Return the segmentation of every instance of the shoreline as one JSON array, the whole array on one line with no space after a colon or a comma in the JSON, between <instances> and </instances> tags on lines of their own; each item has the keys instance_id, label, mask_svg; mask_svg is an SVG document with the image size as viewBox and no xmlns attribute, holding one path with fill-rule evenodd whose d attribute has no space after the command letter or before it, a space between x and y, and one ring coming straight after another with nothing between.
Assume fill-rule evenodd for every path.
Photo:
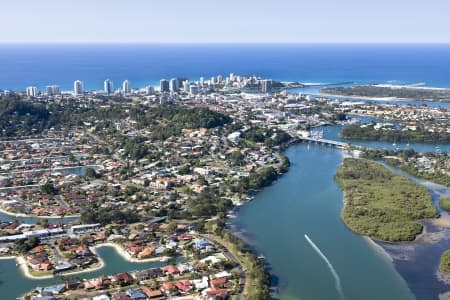
<instances>
[{"instance_id":1,"label":"shoreline","mask_svg":"<svg viewBox=\"0 0 450 300\"><path fill-rule=\"evenodd\" d=\"M106 243L102 243L91 247L91 248L98 258L99 256L96 250L97 248L106 247L110 247L114 248L117 253L124 259L130 262L136 263L140 263L155 262L171 258L167 256L161 256L143 259L140 259L132 257L121 245L115 243L107 242Z\"/></svg>"},{"instance_id":2,"label":"shoreline","mask_svg":"<svg viewBox=\"0 0 450 300\"><path fill-rule=\"evenodd\" d=\"M95 249L102 247L110 247L115 249L115 250L121 257L130 262L137 263L142 263L155 262L171 258L167 256L158 257L154 257L145 259L139 259L131 257L120 245L113 243L108 242L89 247L96 256L98 260L98 264L94 267L90 268L59 273L60 275L65 276L75 275L97 271L103 268L106 264L102 257L98 253ZM5 260L14 259L17 263L21 270L21 273L26 277L33 280L39 280L57 278L56 274L51 275L39 276L35 276L31 274L29 269L25 258L21 255L17 256L6 256L0 257L0 260Z\"/></svg>"},{"instance_id":3,"label":"shoreline","mask_svg":"<svg viewBox=\"0 0 450 300\"><path fill-rule=\"evenodd\" d=\"M171 258L167 256L158 257L154 257L145 259L139 259L131 257L120 245L113 243L103 243L89 247L96 256L98 260L98 264L93 267L85 269L76 270L49 275L41 276L36 276L31 273L28 267L26 260L23 255L13 256L6 256L0 257L0 260L15 260L20 268L22 274L27 278L33 280L37 280L52 279L57 277L57 275L68 276L94 272L99 270L106 266L106 264L102 257L97 253L96 249L102 247L110 247L114 249L121 257L130 262L137 263L142 263L155 262Z\"/></svg>"},{"instance_id":4,"label":"shoreline","mask_svg":"<svg viewBox=\"0 0 450 300\"><path fill-rule=\"evenodd\" d=\"M24 257L22 256L14 256L7 259L15 259L20 268L22 274L29 279L33 280L37 280L52 279L57 278L56 274L41 276L36 276L31 274L26 261ZM76 275L84 273L88 273L96 271L103 268L106 264L102 258L98 256L97 257L98 261L98 265L94 267L85 269L71 271L58 273L60 275L65 276Z\"/></svg>"}]
</instances>

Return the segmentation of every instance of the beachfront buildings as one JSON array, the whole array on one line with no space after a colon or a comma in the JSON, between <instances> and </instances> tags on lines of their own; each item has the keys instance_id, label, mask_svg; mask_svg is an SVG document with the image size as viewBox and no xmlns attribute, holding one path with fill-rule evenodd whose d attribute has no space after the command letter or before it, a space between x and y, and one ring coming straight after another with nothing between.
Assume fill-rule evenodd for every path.
<instances>
[{"instance_id":1,"label":"beachfront buildings","mask_svg":"<svg viewBox=\"0 0 450 300\"><path fill-rule=\"evenodd\" d=\"M262 80L261 83L261 91L264 93L270 93L272 89L272 80L268 79L269 80Z\"/></svg>"},{"instance_id":2,"label":"beachfront buildings","mask_svg":"<svg viewBox=\"0 0 450 300\"><path fill-rule=\"evenodd\" d=\"M36 97L37 95L37 88L33 86L31 86L26 88L26 93L27 97Z\"/></svg>"},{"instance_id":3,"label":"beachfront buildings","mask_svg":"<svg viewBox=\"0 0 450 300\"><path fill-rule=\"evenodd\" d=\"M46 94L49 96L53 96L60 95L61 93L60 87L56 85L50 85L52 86L47 86L46 89Z\"/></svg>"},{"instance_id":4,"label":"beachfront buildings","mask_svg":"<svg viewBox=\"0 0 450 300\"><path fill-rule=\"evenodd\" d=\"M104 94L107 95L111 95L113 92L114 91L113 84L112 80L108 79L107 78L104 82Z\"/></svg>"},{"instance_id":5,"label":"beachfront buildings","mask_svg":"<svg viewBox=\"0 0 450 300\"><path fill-rule=\"evenodd\" d=\"M161 79L160 82L160 92L168 92L169 90L169 81L165 79Z\"/></svg>"},{"instance_id":6,"label":"beachfront buildings","mask_svg":"<svg viewBox=\"0 0 450 300\"><path fill-rule=\"evenodd\" d=\"M125 80L124 82L123 80L122 90L125 95L130 94L131 90L131 84L129 80Z\"/></svg>"},{"instance_id":7,"label":"beachfront buildings","mask_svg":"<svg viewBox=\"0 0 450 300\"><path fill-rule=\"evenodd\" d=\"M169 83L169 90L172 92L177 92L179 89L179 83L177 78L172 78Z\"/></svg>"},{"instance_id":8,"label":"beachfront buildings","mask_svg":"<svg viewBox=\"0 0 450 300\"><path fill-rule=\"evenodd\" d=\"M82 95L84 92L84 86L83 82L79 80L75 80L74 83L74 87L73 94L76 96Z\"/></svg>"}]
</instances>

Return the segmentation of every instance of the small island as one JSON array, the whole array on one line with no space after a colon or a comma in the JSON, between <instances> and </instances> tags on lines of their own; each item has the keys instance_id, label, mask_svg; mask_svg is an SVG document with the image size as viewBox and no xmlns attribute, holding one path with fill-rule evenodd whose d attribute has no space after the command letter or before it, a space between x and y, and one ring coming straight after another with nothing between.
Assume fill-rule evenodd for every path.
<instances>
[{"instance_id":1,"label":"small island","mask_svg":"<svg viewBox=\"0 0 450 300\"><path fill-rule=\"evenodd\" d=\"M450 249L446 250L441 256L440 261L440 268L439 266L440 272L441 272L445 275L450 275Z\"/></svg>"},{"instance_id":2,"label":"small island","mask_svg":"<svg viewBox=\"0 0 450 300\"><path fill-rule=\"evenodd\" d=\"M444 210L446 211L450 211L450 197L446 197L448 198L441 198L439 202L440 207Z\"/></svg>"},{"instance_id":3,"label":"small island","mask_svg":"<svg viewBox=\"0 0 450 300\"><path fill-rule=\"evenodd\" d=\"M445 102L450 101L450 89L430 88L425 88L402 86L371 85L354 85L356 86L344 87L330 87L321 89L320 92L325 94L354 97L375 98L387 98L408 99L437 101L441 101Z\"/></svg>"},{"instance_id":4,"label":"small island","mask_svg":"<svg viewBox=\"0 0 450 300\"><path fill-rule=\"evenodd\" d=\"M380 164L363 159L346 158L336 174L336 178L345 194L345 204L342 214L342 219L347 226L358 234L366 235L373 239L391 242L406 241L412 241L422 230L422 225L416 220L439 217L432 201L431 196L426 189L399 175L395 174Z\"/></svg>"}]
</instances>

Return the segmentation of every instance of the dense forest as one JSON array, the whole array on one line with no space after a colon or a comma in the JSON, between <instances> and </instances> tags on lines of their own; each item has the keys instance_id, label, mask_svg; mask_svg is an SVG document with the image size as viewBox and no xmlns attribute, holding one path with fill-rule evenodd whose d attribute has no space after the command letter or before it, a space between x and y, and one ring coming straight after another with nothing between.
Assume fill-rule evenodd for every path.
<instances>
[{"instance_id":1,"label":"dense forest","mask_svg":"<svg viewBox=\"0 0 450 300\"><path fill-rule=\"evenodd\" d=\"M362 127L359 125L350 125L343 128L340 133L342 138L357 140L378 141L384 141L394 143L436 143L443 144L450 143L450 134L446 132L430 132L420 128L414 131L406 130L408 131L394 130L376 130L373 126Z\"/></svg>"},{"instance_id":2,"label":"dense forest","mask_svg":"<svg viewBox=\"0 0 450 300\"><path fill-rule=\"evenodd\" d=\"M399 175L395 174L380 164L363 159L346 158L336 174L336 178L345 194L345 204L342 214L343 220L347 226L357 233L379 240L394 242L395 241L411 241L422 231L422 225L414 221L421 219L439 217L431 199L431 196L426 189Z\"/></svg>"},{"instance_id":3,"label":"dense forest","mask_svg":"<svg viewBox=\"0 0 450 300\"><path fill-rule=\"evenodd\" d=\"M41 132L49 126L50 122L50 113L43 105L39 105L27 103L19 100L6 99L1 101L0 102L0 128L1 126L0 136L3 137L35 134Z\"/></svg>"},{"instance_id":4,"label":"dense forest","mask_svg":"<svg viewBox=\"0 0 450 300\"><path fill-rule=\"evenodd\" d=\"M359 86L343 87L333 87L325 88L320 90L321 93L337 95L348 96L362 97L385 98L383 97L423 100L450 101L450 89L428 89L422 88L400 87L379 86L369 85L357 85Z\"/></svg>"}]
</instances>

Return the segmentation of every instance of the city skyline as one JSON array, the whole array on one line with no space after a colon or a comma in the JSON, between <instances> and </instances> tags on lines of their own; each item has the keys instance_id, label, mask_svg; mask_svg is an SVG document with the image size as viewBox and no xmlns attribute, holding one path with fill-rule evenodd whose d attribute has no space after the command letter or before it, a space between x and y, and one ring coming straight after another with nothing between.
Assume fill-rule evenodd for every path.
<instances>
[{"instance_id":1,"label":"city skyline","mask_svg":"<svg viewBox=\"0 0 450 300\"><path fill-rule=\"evenodd\" d=\"M450 25L446 13L450 8L450 3L442 0L432 0L427 2L399 0L393 3L385 0L375 2L350 0L338 2L329 0L309 1L280 0L261 3L254 0L243 2L235 0L213 2L202 0L178 3L174 8L161 1L95 1L79 0L76 6L80 8L80 12L74 15L72 4L64 1L46 0L39 1L20 0L3 3L3 10L8 12L2 16L0 35L0 43L450 43L450 38L446 32ZM80 13L84 21L80 23Z\"/></svg>"}]
</instances>

